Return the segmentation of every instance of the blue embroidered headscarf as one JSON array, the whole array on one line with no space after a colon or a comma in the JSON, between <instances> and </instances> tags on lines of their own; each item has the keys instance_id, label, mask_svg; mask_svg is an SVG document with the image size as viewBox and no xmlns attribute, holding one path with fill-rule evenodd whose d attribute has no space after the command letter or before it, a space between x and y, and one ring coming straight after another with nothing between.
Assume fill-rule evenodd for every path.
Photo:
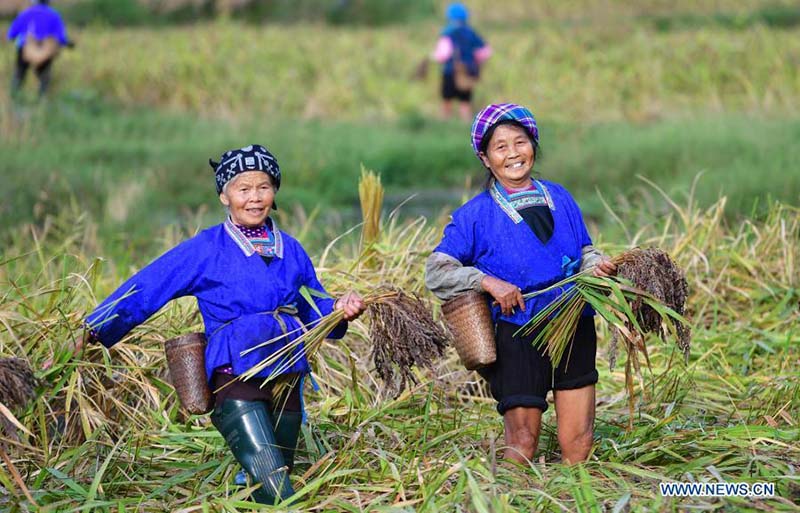
<instances>
[{"instance_id":1,"label":"blue embroidered headscarf","mask_svg":"<svg viewBox=\"0 0 800 513\"><path fill-rule=\"evenodd\" d=\"M530 135L534 142L538 144L539 138L538 128L533 114L525 107L511 103L501 103L488 105L476 115L471 130L471 141L473 149L476 155L480 160L481 145L484 137L489 130L496 124L501 121L508 120L515 121L521 124Z\"/></svg>"},{"instance_id":2,"label":"blue embroidered headscarf","mask_svg":"<svg viewBox=\"0 0 800 513\"><path fill-rule=\"evenodd\" d=\"M277 159L262 145L251 145L239 149L229 150L222 155L218 163L209 158L209 163L215 171L216 190L218 194L222 192L224 185L240 173L251 171L263 171L273 178L276 191L280 188L281 174Z\"/></svg>"}]
</instances>

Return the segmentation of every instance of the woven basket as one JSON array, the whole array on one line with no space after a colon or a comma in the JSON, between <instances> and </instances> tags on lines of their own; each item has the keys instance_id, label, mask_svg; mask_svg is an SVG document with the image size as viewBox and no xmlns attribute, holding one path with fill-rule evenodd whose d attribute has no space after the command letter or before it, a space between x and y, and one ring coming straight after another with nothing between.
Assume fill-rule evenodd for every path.
<instances>
[{"instance_id":1,"label":"woven basket","mask_svg":"<svg viewBox=\"0 0 800 513\"><path fill-rule=\"evenodd\" d=\"M43 63L57 55L60 49L58 41L54 38L50 37L40 40L36 39L29 34L22 49L22 57L24 61L35 67L39 67Z\"/></svg>"},{"instance_id":2,"label":"woven basket","mask_svg":"<svg viewBox=\"0 0 800 513\"><path fill-rule=\"evenodd\" d=\"M169 340L165 344L166 356L172 383L178 394L181 403L186 410L193 414L206 414L212 409L212 395L206 379L206 374L204 356L206 341L204 333L192 333Z\"/></svg>"},{"instance_id":3,"label":"woven basket","mask_svg":"<svg viewBox=\"0 0 800 513\"><path fill-rule=\"evenodd\" d=\"M486 296L477 292L468 292L446 302L442 306L442 311L448 326L453 336L453 343L463 365L470 370L478 369L494 363L496 359L496 348L494 328L489 309Z\"/></svg>"}]
</instances>

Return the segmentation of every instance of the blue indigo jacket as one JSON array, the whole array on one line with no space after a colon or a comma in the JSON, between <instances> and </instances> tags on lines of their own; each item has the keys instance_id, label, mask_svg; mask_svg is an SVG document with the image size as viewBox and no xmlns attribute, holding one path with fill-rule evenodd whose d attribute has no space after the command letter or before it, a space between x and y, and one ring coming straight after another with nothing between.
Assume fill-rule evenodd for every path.
<instances>
[{"instance_id":1,"label":"blue indigo jacket","mask_svg":"<svg viewBox=\"0 0 800 513\"><path fill-rule=\"evenodd\" d=\"M27 36L30 32L35 38L40 40L49 37L53 37L63 46L68 45L68 40L66 28L61 17L57 11L49 6L41 5L34 5L23 11L15 18L8 30L7 37L10 40L16 40L17 47L23 46Z\"/></svg>"},{"instance_id":2,"label":"blue indigo jacket","mask_svg":"<svg viewBox=\"0 0 800 513\"><path fill-rule=\"evenodd\" d=\"M273 220L272 227L276 240L276 256L267 263L255 250L248 240L231 221L222 224L211 227L165 253L127 280L89 315L86 322L96 339L107 347L113 346L136 326L144 322L170 300L185 296L195 296L204 322L207 345L205 355L206 374L209 381L215 368L228 364L232 366L234 374L240 375L288 344L302 333L298 319L306 325L321 317L299 293L302 286L325 293L309 257L298 241L279 230ZM310 365L300 347L293 352L299 358L281 373L310 373ZM315 306L324 316L332 312L334 299L314 297ZM289 334L269 345L242 356L241 352L258 344L282 336L281 320ZM328 338L341 338L347 330L347 322L342 322ZM272 377L277 364L272 364L259 373L259 377ZM279 307L296 306L297 315L276 311Z\"/></svg>"},{"instance_id":3,"label":"blue indigo jacket","mask_svg":"<svg viewBox=\"0 0 800 513\"><path fill-rule=\"evenodd\" d=\"M543 190L554 221L554 231L547 243L542 243L517 212L493 186L470 200L453 213L451 222L445 228L442 241L434 250L451 256L465 266L475 267L484 273L518 286L523 294L547 288L577 271L580 265L583 247L592 243L578 205L562 185L540 179L537 183ZM526 312L517 309L512 315L502 315L498 305L492 307L493 322L501 320L522 326L552 301L573 285L569 284L526 300ZM583 315L593 315L593 311L588 307Z\"/></svg>"},{"instance_id":4,"label":"blue indigo jacket","mask_svg":"<svg viewBox=\"0 0 800 513\"><path fill-rule=\"evenodd\" d=\"M444 62L443 71L444 74L454 74L455 55L458 54L460 59L465 65L470 74L476 76L479 74L479 67L474 57L474 52L479 49L485 46L484 40L470 26L463 24L455 24L445 28L441 34L444 37L449 37L453 44L453 49L454 55Z\"/></svg>"}]
</instances>

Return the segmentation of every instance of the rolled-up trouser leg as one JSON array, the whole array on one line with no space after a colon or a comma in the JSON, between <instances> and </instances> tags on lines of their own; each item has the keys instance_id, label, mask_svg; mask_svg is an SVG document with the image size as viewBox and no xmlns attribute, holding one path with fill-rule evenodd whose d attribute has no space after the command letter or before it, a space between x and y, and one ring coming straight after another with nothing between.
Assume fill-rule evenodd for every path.
<instances>
[{"instance_id":1,"label":"rolled-up trouser leg","mask_svg":"<svg viewBox=\"0 0 800 513\"><path fill-rule=\"evenodd\" d=\"M302 413L291 411L273 411L274 427L274 433L277 444L282 453L286 465L287 465L290 473L293 468L294 464L294 457L302 421Z\"/></svg>"},{"instance_id":2,"label":"rolled-up trouser leg","mask_svg":"<svg viewBox=\"0 0 800 513\"><path fill-rule=\"evenodd\" d=\"M212 422L224 437L234 456L255 482L262 484L252 495L257 502L264 504L274 504L277 499L285 499L294 494L288 475L288 469L276 442L270 415L264 402L227 399L214 412L211 417Z\"/></svg>"}]
</instances>

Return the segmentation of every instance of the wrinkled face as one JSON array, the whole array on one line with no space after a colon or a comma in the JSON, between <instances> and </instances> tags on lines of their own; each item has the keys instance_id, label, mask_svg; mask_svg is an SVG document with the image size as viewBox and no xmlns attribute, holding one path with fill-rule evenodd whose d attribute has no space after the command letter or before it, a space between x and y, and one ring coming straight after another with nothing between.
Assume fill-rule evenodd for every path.
<instances>
[{"instance_id":1,"label":"wrinkled face","mask_svg":"<svg viewBox=\"0 0 800 513\"><path fill-rule=\"evenodd\" d=\"M482 160L501 184L509 188L522 188L529 184L535 157L533 145L527 132L518 126L510 125L500 125L495 129L484 153L480 154Z\"/></svg>"},{"instance_id":2,"label":"wrinkled face","mask_svg":"<svg viewBox=\"0 0 800 513\"><path fill-rule=\"evenodd\" d=\"M237 224L249 227L257 227L263 225L270 213L275 195L275 191L271 177L262 171L248 171L236 175L225 187L219 197L222 204L229 208L232 221Z\"/></svg>"}]
</instances>

